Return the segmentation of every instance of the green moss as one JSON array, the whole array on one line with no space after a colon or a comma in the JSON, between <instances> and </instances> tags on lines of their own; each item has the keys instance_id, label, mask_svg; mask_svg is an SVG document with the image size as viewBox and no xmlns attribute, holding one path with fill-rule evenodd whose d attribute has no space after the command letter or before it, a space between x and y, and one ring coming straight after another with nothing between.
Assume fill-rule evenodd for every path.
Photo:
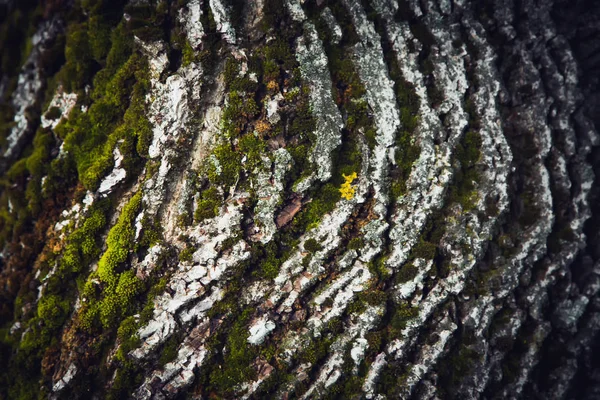
<instances>
[{"instance_id":1,"label":"green moss","mask_svg":"<svg viewBox=\"0 0 600 400\"><path fill-rule=\"evenodd\" d=\"M61 117L62 113L59 107L53 106L45 113L44 117L47 119L51 120L55 120Z\"/></svg>"},{"instance_id":2,"label":"green moss","mask_svg":"<svg viewBox=\"0 0 600 400\"><path fill-rule=\"evenodd\" d=\"M143 376L138 364L130 360L122 361L120 367L116 370L115 377L111 387L109 389L106 398L110 400L115 400L124 398L128 396L134 388L139 386L143 381Z\"/></svg>"},{"instance_id":3,"label":"green moss","mask_svg":"<svg viewBox=\"0 0 600 400\"><path fill-rule=\"evenodd\" d=\"M132 317L125 318L121 323L117 331L117 337L123 342L130 339L131 337L135 335L138 329L138 324L135 317L131 316Z\"/></svg>"},{"instance_id":4,"label":"green moss","mask_svg":"<svg viewBox=\"0 0 600 400\"><path fill-rule=\"evenodd\" d=\"M69 301L54 295L47 296L43 296L38 303L37 315L42 321L44 325L52 329L62 326L68 314L70 308Z\"/></svg>"},{"instance_id":5,"label":"green moss","mask_svg":"<svg viewBox=\"0 0 600 400\"><path fill-rule=\"evenodd\" d=\"M192 261L192 256L196 249L192 247L187 247L179 253L179 258L180 262L188 262Z\"/></svg>"},{"instance_id":6,"label":"green moss","mask_svg":"<svg viewBox=\"0 0 600 400\"><path fill-rule=\"evenodd\" d=\"M116 126L118 116L115 113L116 109L104 99L94 103L87 114L81 114L80 118L75 120L65 138L65 149L73 154L76 162L79 178L86 188L93 190L97 188L102 178L109 172L113 165L113 150L119 139L127 139L128 135L138 135L143 138L139 142L145 142L146 148L140 148L141 151L146 152L150 134L150 126L142 121L132 127L127 123L135 123L132 118L119 127ZM141 112L136 113L139 117Z\"/></svg>"},{"instance_id":7,"label":"green moss","mask_svg":"<svg viewBox=\"0 0 600 400\"><path fill-rule=\"evenodd\" d=\"M329 57L329 65L333 80L339 85L338 90L341 90L342 100L350 109L359 114L355 116L349 113L356 120L351 128L356 128L361 125L359 121L364 122L365 103L362 99L366 92L352 61L351 57L346 56L344 47L328 45L325 47Z\"/></svg>"},{"instance_id":8,"label":"green moss","mask_svg":"<svg viewBox=\"0 0 600 400\"><path fill-rule=\"evenodd\" d=\"M46 179L44 182L42 194L44 198L50 198L60 193L64 193L70 188L74 186L77 182L77 174L75 162L71 156L67 155L64 157L56 158L49 163Z\"/></svg>"},{"instance_id":9,"label":"green moss","mask_svg":"<svg viewBox=\"0 0 600 400\"><path fill-rule=\"evenodd\" d=\"M300 363L309 363L313 365L327 356L328 351L330 346L333 341L333 338L323 338L321 339L316 339L310 342L308 346L304 348L304 351L300 353L299 358Z\"/></svg>"},{"instance_id":10,"label":"green moss","mask_svg":"<svg viewBox=\"0 0 600 400\"><path fill-rule=\"evenodd\" d=\"M175 336L170 337L167 341L162 348L158 362L159 366L163 366L172 361L176 359L179 345L180 343L179 337Z\"/></svg>"},{"instance_id":11,"label":"green moss","mask_svg":"<svg viewBox=\"0 0 600 400\"><path fill-rule=\"evenodd\" d=\"M27 206L31 216L35 218L41 210L42 194L41 180L46 171L51 149L54 144L54 139L52 134L48 131L40 129L36 134L33 141L33 152L25 159L25 163L29 176L29 181L25 193L25 197L27 201Z\"/></svg>"},{"instance_id":12,"label":"green moss","mask_svg":"<svg viewBox=\"0 0 600 400\"><path fill-rule=\"evenodd\" d=\"M356 133L345 130L343 133L342 145L333 156L333 163L334 167L331 181L321 186L314 189L312 201L306 205L303 209L294 219L292 225L288 229L296 234L302 233L318 224L324 215L334 210L336 204L341 198L340 186L344 183L344 174L349 176L360 170L362 160L362 156L358 144L358 138Z\"/></svg>"},{"instance_id":13,"label":"green moss","mask_svg":"<svg viewBox=\"0 0 600 400\"><path fill-rule=\"evenodd\" d=\"M49 157L50 148L54 141L50 132L41 130L37 132L33 142L34 149L32 154L27 159L26 163L29 173L33 176L38 178L43 176L45 172L45 165Z\"/></svg>"},{"instance_id":14,"label":"green moss","mask_svg":"<svg viewBox=\"0 0 600 400\"><path fill-rule=\"evenodd\" d=\"M213 370L210 376L210 383L217 391L217 393L225 394L232 393L235 386L241 383L256 379L256 372L252 365L255 359L258 355L257 347L249 345L247 341L248 335L248 323L255 310L251 307L244 310L234 323L227 337L226 344L226 351L223 356L224 358L222 368Z\"/></svg>"},{"instance_id":15,"label":"green moss","mask_svg":"<svg viewBox=\"0 0 600 400\"><path fill-rule=\"evenodd\" d=\"M69 273L76 273L82 270L82 258L78 250L75 245L67 245L63 254L60 267L63 274ZM86 247L90 244L86 244Z\"/></svg>"},{"instance_id":16,"label":"green moss","mask_svg":"<svg viewBox=\"0 0 600 400\"><path fill-rule=\"evenodd\" d=\"M292 71L299 65L289 44L282 35L277 35L277 37L266 46L264 48L264 54L267 61L275 63L279 65L283 71Z\"/></svg>"},{"instance_id":17,"label":"green moss","mask_svg":"<svg viewBox=\"0 0 600 400\"><path fill-rule=\"evenodd\" d=\"M92 58L99 62L104 61L111 48L111 25L105 21L103 17L98 15L92 15L89 19L87 25L88 28L89 42Z\"/></svg>"},{"instance_id":18,"label":"green moss","mask_svg":"<svg viewBox=\"0 0 600 400\"><path fill-rule=\"evenodd\" d=\"M146 158L148 154L148 150L152 140L152 126L146 116L146 109L145 98L146 94L149 89L148 76L148 66L144 63L135 73L137 81L133 88L133 95L129 107L124 115L125 132L124 137L125 140L135 138L135 150L139 156Z\"/></svg>"},{"instance_id":19,"label":"green moss","mask_svg":"<svg viewBox=\"0 0 600 400\"><path fill-rule=\"evenodd\" d=\"M320 244L316 239L313 238L307 239L304 244L304 249L312 253L322 250L322 246Z\"/></svg>"},{"instance_id":20,"label":"green moss","mask_svg":"<svg viewBox=\"0 0 600 400\"><path fill-rule=\"evenodd\" d=\"M454 183L451 187L449 197L451 201L460 203L463 207L464 212L474 208L478 199L478 194L476 191L476 183L479 179L480 174L477 168L477 163L481 156L481 137L478 132L468 131L457 146L455 153L455 157L460 167L455 173Z\"/></svg>"},{"instance_id":21,"label":"green moss","mask_svg":"<svg viewBox=\"0 0 600 400\"><path fill-rule=\"evenodd\" d=\"M134 271L128 270L120 274L117 286L115 292L121 302L122 306L127 306L136 295L140 293L141 289L141 284L140 280L136 277Z\"/></svg>"},{"instance_id":22,"label":"green moss","mask_svg":"<svg viewBox=\"0 0 600 400\"><path fill-rule=\"evenodd\" d=\"M228 57L225 62L224 73L224 80L226 84L230 86L239 76L240 70L239 64L234 57Z\"/></svg>"},{"instance_id":23,"label":"green moss","mask_svg":"<svg viewBox=\"0 0 600 400\"><path fill-rule=\"evenodd\" d=\"M400 335L401 331L405 328L407 323L418 315L418 308L410 306L406 303L401 303L403 304L398 305L395 310L390 322L390 329L394 332L391 336L396 336Z\"/></svg>"},{"instance_id":24,"label":"green moss","mask_svg":"<svg viewBox=\"0 0 600 400\"><path fill-rule=\"evenodd\" d=\"M140 248L148 248L153 246L160 242L163 238L162 230L163 230L160 219L153 220L152 222L146 214L142 219L142 231L140 240L135 244L134 250L136 251Z\"/></svg>"},{"instance_id":25,"label":"green moss","mask_svg":"<svg viewBox=\"0 0 600 400\"><path fill-rule=\"evenodd\" d=\"M278 30L278 28L289 28L286 23L287 22L284 3L280 0L265 0L263 7L263 16L259 26L262 32L266 33L270 30Z\"/></svg>"},{"instance_id":26,"label":"green moss","mask_svg":"<svg viewBox=\"0 0 600 400\"><path fill-rule=\"evenodd\" d=\"M384 332L381 330L375 330L368 332L365 336L365 337L368 343L370 351L375 351L375 352L379 351L380 348L383 343L384 337Z\"/></svg>"},{"instance_id":27,"label":"green moss","mask_svg":"<svg viewBox=\"0 0 600 400\"><path fill-rule=\"evenodd\" d=\"M112 327L115 323L121 311L119 307L120 307L120 302L116 295L112 294L108 294L102 301L98 306L98 310L97 315L99 316L99 320L103 328L107 329Z\"/></svg>"},{"instance_id":28,"label":"green moss","mask_svg":"<svg viewBox=\"0 0 600 400\"><path fill-rule=\"evenodd\" d=\"M353 373L355 363L350 354L350 346L346 346L344 350L344 361L342 367L342 374L338 379L335 384L329 387L327 392L321 397L325 400L332 400L341 398L344 399L354 399L358 398L357 394L362 392L363 378L359 376L355 376Z\"/></svg>"},{"instance_id":29,"label":"green moss","mask_svg":"<svg viewBox=\"0 0 600 400\"><path fill-rule=\"evenodd\" d=\"M217 188L211 187L202 192L198 202L197 208L194 215L195 222L200 222L206 219L213 218L218 215L218 211L222 201L222 197Z\"/></svg>"},{"instance_id":30,"label":"green moss","mask_svg":"<svg viewBox=\"0 0 600 400\"><path fill-rule=\"evenodd\" d=\"M128 60L133 50L133 37L124 24L120 23L116 28L112 30L111 37L111 46L106 58L106 64L105 68L99 71L94 78L93 83L93 90L92 98L99 98L105 89L106 85L110 79L118 69L122 65Z\"/></svg>"},{"instance_id":31,"label":"green moss","mask_svg":"<svg viewBox=\"0 0 600 400\"><path fill-rule=\"evenodd\" d=\"M273 60L267 60L264 65L264 78L267 82L270 81L275 81L279 78L280 70L279 66L277 62Z\"/></svg>"},{"instance_id":32,"label":"green moss","mask_svg":"<svg viewBox=\"0 0 600 400\"><path fill-rule=\"evenodd\" d=\"M278 275L281 265L286 257L286 255L280 255L280 253L276 243L272 241L264 247L263 251L256 251L256 258L260 259L260 276L264 279L268 280L273 279Z\"/></svg>"},{"instance_id":33,"label":"green moss","mask_svg":"<svg viewBox=\"0 0 600 400\"><path fill-rule=\"evenodd\" d=\"M129 118L129 114L138 116L137 122L144 123L146 82L142 81L145 56L132 59L133 37L123 23L115 30L116 21L122 20L121 0L113 2L83 2L86 10L84 19L78 4L69 12L66 42L59 37L48 52L61 53L60 46L65 45L65 65L55 78L51 78L61 62L60 57L43 55L41 62L50 79L49 88L55 87L60 81L68 91L78 91L79 102L68 121L63 121L56 130L61 139L65 139L65 156L50 161L52 152L57 148L52 133L40 129L22 159L15 165L7 179L17 179L19 196L25 201L13 201L14 215L9 222L4 214L6 193L12 195L12 190L5 191L0 198L0 225L13 235L21 235L29 247L33 228L28 221L42 210L41 204L57 207L69 200L77 177L91 189L112 166L112 152L118 141L126 162L143 157L144 139L147 145L151 132L148 128L132 122L137 118ZM106 320L111 319L113 305L118 304L117 317L130 311L124 301L139 292L140 287L132 273L119 272L113 293L102 293L102 285L84 285L82 271L86 271L92 259L99 255L98 236L106 224L106 201L97 201L80 221L81 226L71 233L73 226L66 227L67 237L62 254L45 253L44 257L50 257L40 267L43 276L49 268L45 263L59 262L55 274L48 279L37 308L22 317L31 319L25 323L29 333L24 337L22 354L28 353L26 361L19 353L9 361L10 369L21 378L7 385L0 381L0 398L10 391L12 399L23 395L27 398L48 397L44 390L37 394L40 384L40 362L45 353L50 354L60 336L60 330L69 314L78 286L92 302L103 296L102 302L91 304L83 302L90 310L82 319L90 315L90 326L99 321L101 316ZM52 107L47 116L53 118L60 118L60 110ZM85 85L92 85L92 93L80 91ZM99 85L91 84L92 75L98 70L95 81ZM89 107L87 113L81 113L81 104ZM33 391L23 391L27 383ZM10 49L19 45L13 41ZM43 185L40 178L47 176ZM31 11L36 8L29 4Z\"/></svg>"},{"instance_id":34,"label":"green moss","mask_svg":"<svg viewBox=\"0 0 600 400\"><path fill-rule=\"evenodd\" d=\"M240 76L240 63L231 56L225 61L224 78L229 94L223 114L222 130L225 138L213 151L213 158L208 163L207 174L211 183L225 187L225 191L239 180L241 185L247 185L252 175L263 166L263 158L267 153L265 139L285 132L284 125L288 126L287 137L296 136L294 144L289 146L289 150L295 155L301 166L306 159L306 155L314 122L310 115L308 101L299 101L296 105L297 111L289 117L284 114L282 123L272 126L263 120L256 121L260 114L258 102L265 94L258 88L265 88L272 92L276 90L283 79L287 79L286 68L297 68L297 63L287 44L278 39L257 50L248 61L249 72L257 75L258 82L251 81L248 75ZM294 85L288 78L286 84ZM297 152L295 148L303 149ZM243 168L245 174L241 174Z\"/></svg>"},{"instance_id":35,"label":"green moss","mask_svg":"<svg viewBox=\"0 0 600 400\"><path fill-rule=\"evenodd\" d=\"M253 171L258 168L263 164L261 157L267 154L266 149L265 142L258 137L257 135L253 134L247 134L239 140L239 148L242 153L246 156L246 160L244 163L245 168L249 171Z\"/></svg>"},{"instance_id":36,"label":"green moss","mask_svg":"<svg viewBox=\"0 0 600 400\"><path fill-rule=\"evenodd\" d=\"M120 273L119 268L125 261L130 251L133 247L133 240L134 234L133 223L141 204L142 192L138 192L124 207L117 222L109 232L106 242L108 247L98 263L98 271L90 276L89 281L92 282L96 275L103 284L102 298L84 308L82 312L83 327L88 330L96 326L95 322L98 317L102 326L106 328L115 327L115 323L132 310L133 300L142 290L142 284L131 269ZM91 297L97 297L93 285L88 285L87 295Z\"/></svg>"},{"instance_id":37,"label":"green moss","mask_svg":"<svg viewBox=\"0 0 600 400\"><path fill-rule=\"evenodd\" d=\"M151 4L130 4L124 9L131 17L128 26L132 31L133 34L146 42L150 42L158 40L165 40L164 34L165 30L165 24L168 12L167 4L162 2L158 4L158 6Z\"/></svg>"},{"instance_id":38,"label":"green moss","mask_svg":"<svg viewBox=\"0 0 600 400\"><path fill-rule=\"evenodd\" d=\"M454 350L447 358L443 360L445 367L440 369L441 373L441 380L445 383L445 387L459 384L466 375L467 377L477 364L477 362L481 357L476 351L462 344L461 345L457 346L458 350Z\"/></svg>"},{"instance_id":39,"label":"green moss","mask_svg":"<svg viewBox=\"0 0 600 400\"><path fill-rule=\"evenodd\" d=\"M147 323L151 320L153 316L154 304L154 298L155 298L165 291L168 281L168 275L162 277L152 285L148 291L147 295L147 299L145 304L140 313L140 320L139 322L140 326Z\"/></svg>"},{"instance_id":40,"label":"green moss","mask_svg":"<svg viewBox=\"0 0 600 400\"><path fill-rule=\"evenodd\" d=\"M233 57L228 57L225 63L224 74L224 80L228 90L237 94L242 93L246 95L242 97L250 98L257 92L259 85L258 83L251 80L248 75L240 76L240 63ZM231 109L232 113L231 116L235 118L239 117L239 113L235 111L243 112L243 104L236 104L237 109ZM254 67L250 64L249 66L250 70L258 75L260 71L260 67ZM254 60L252 58L248 61L250 63ZM235 98L231 100L239 101L240 100Z\"/></svg>"},{"instance_id":41,"label":"green moss","mask_svg":"<svg viewBox=\"0 0 600 400\"><path fill-rule=\"evenodd\" d=\"M330 183L324 185L318 194L295 219L293 229L299 229L306 230L306 227L316 226L321 220L322 216L330 212L334 209L337 202L341 199L341 195L338 186Z\"/></svg>"},{"instance_id":42,"label":"green moss","mask_svg":"<svg viewBox=\"0 0 600 400\"><path fill-rule=\"evenodd\" d=\"M386 292L380 290L374 289L369 289L369 290L359 293L359 299L364 302L372 306L380 306L386 303L388 297Z\"/></svg>"},{"instance_id":43,"label":"green moss","mask_svg":"<svg viewBox=\"0 0 600 400\"><path fill-rule=\"evenodd\" d=\"M113 151L118 141L122 141L121 147L122 153L127 150L124 155L126 169L130 172L138 157L146 157L151 138L151 127L145 115L145 95L148 89L148 70L146 59L138 54L132 52L132 45L123 38L131 38L121 24L112 35L112 45L107 56L106 67L99 72L94 79L94 89L90 97L94 100L87 113L82 113L77 106L67 121L62 122L55 130L65 143L65 149L73 156L76 163L79 178L86 188L95 190L101 179L112 169L113 159ZM71 64L67 62L59 74L72 78ZM83 35L84 28L80 27L81 32L77 33L77 37ZM89 77L82 80L88 81Z\"/></svg>"},{"instance_id":44,"label":"green moss","mask_svg":"<svg viewBox=\"0 0 600 400\"><path fill-rule=\"evenodd\" d=\"M304 257L303 258L301 263L304 268L306 269L309 267L310 263L312 260L312 254L310 254Z\"/></svg>"},{"instance_id":45,"label":"green moss","mask_svg":"<svg viewBox=\"0 0 600 400\"><path fill-rule=\"evenodd\" d=\"M414 247L411 256L413 258L422 258L428 260L434 259L436 255L437 251L437 247L435 244L425 240L421 238L418 243Z\"/></svg>"},{"instance_id":46,"label":"green moss","mask_svg":"<svg viewBox=\"0 0 600 400\"><path fill-rule=\"evenodd\" d=\"M346 309L346 313L349 315L355 314L356 315L362 314L366 309L367 305L363 300L359 299L356 299L350 303Z\"/></svg>"},{"instance_id":47,"label":"green moss","mask_svg":"<svg viewBox=\"0 0 600 400\"><path fill-rule=\"evenodd\" d=\"M234 151L229 143L225 143L216 147L213 152L216 162L209 163L207 174L210 181L228 188L234 185L238 180L241 169L241 155Z\"/></svg>"},{"instance_id":48,"label":"green moss","mask_svg":"<svg viewBox=\"0 0 600 400\"><path fill-rule=\"evenodd\" d=\"M394 155L395 159L395 167L392 172L393 179L391 192L393 197L398 198L406 193L406 182L408 179L414 163L418 158L420 154L420 147L415 144L414 139L415 134L418 124L418 113L419 101L414 88L409 82L405 81L398 71L394 77L395 83L396 94L400 107L401 127L397 133L395 142L396 148Z\"/></svg>"},{"instance_id":49,"label":"green moss","mask_svg":"<svg viewBox=\"0 0 600 400\"><path fill-rule=\"evenodd\" d=\"M354 237L356 238L352 238L348 243L347 248L350 250L358 250L364 246L364 241L362 237Z\"/></svg>"},{"instance_id":50,"label":"green moss","mask_svg":"<svg viewBox=\"0 0 600 400\"><path fill-rule=\"evenodd\" d=\"M389 277L390 273L388 269L385 264L387 257L377 257L376 259L368 263L369 270L373 275L378 277L381 280L385 280Z\"/></svg>"},{"instance_id":51,"label":"green moss","mask_svg":"<svg viewBox=\"0 0 600 400\"><path fill-rule=\"evenodd\" d=\"M228 101L223 113L223 129L228 138L235 138L240 136L249 120L255 117L259 110L257 105L253 97L243 95L236 91L231 91L228 96Z\"/></svg>"},{"instance_id":52,"label":"green moss","mask_svg":"<svg viewBox=\"0 0 600 400\"><path fill-rule=\"evenodd\" d=\"M114 285L118 282L115 273L118 264L124 262L131 247L134 234L133 228L133 224L137 211L141 205L142 195L141 190L125 205L119 217L117 222L110 231L106 241L107 249L98 264L98 276L104 282L110 285Z\"/></svg>"},{"instance_id":53,"label":"green moss","mask_svg":"<svg viewBox=\"0 0 600 400\"><path fill-rule=\"evenodd\" d=\"M138 347L141 341L137 333L140 327L140 322L135 317L131 316L122 321L117 331L117 336L120 342L120 345L115 357L120 363L126 362L128 353L132 350Z\"/></svg>"},{"instance_id":54,"label":"green moss","mask_svg":"<svg viewBox=\"0 0 600 400\"><path fill-rule=\"evenodd\" d=\"M71 25L68 30L66 40L65 54L66 62L59 74L59 78L62 82L65 88L70 92L75 92L84 86L90 79L92 75L92 62L93 56L89 42L88 29L85 23Z\"/></svg>"},{"instance_id":55,"label":"green moss","mask_svg":"<svg viewBox=\"0 0 600 400\"><path fill-rule=\"evenodd\" d=\"M411 375L412 365L407 366L396 362L391 362L384 367L380 374L377 384L377 392L385 393L392 398L401 398L405 396L401 389L406 388L407 378Z\"/></svg>"},{"instance_id":56,"label":"green moss","mask_svg":"<svg viewBox=\"0 0 600 400\"><path fill-rule=\"evenodd\" d=\"M57 274L61 279L70 279L76 274L81 271L84 265L85 265L99 254L99 248L96 242L96 238L100 232L105 226L107 221L106 216L109 204L107 201L94 203L88 215L83 221L80 228L77 229L70 234L59 263Z\"/></svg>"},{"instance_id":57,"label":"green moss","mask_svg":"<svg viewBox=\"0 0 600 400\"><path fill-rule=\"evenodd\" d=\"M412 281L418 274L418 268L415 267L412 263L408 263L408 264L403 265L396 275L395 278L396 283L402 283Z\"/></svg>"}]
</instances>

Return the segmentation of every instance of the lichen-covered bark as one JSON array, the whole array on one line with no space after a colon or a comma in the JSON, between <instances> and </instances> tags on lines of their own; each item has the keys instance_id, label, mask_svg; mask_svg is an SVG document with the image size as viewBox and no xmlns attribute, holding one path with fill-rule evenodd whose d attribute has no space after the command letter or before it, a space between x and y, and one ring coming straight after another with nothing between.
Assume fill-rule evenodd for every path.
<instances>
[{"instance_id":1,"label":"lichen-covered bark","mask_svg":"<svg viewBox=\"0 0 600 400\"><path fill-rule=\"evenodd\" d=\"M0 398L377 398L596 398L600 393L596 359L600 329L598 197L597 30L598 7L585 1L307 0L73 1L42 4L2 2L0 108L0 366Z\"/></svg>"}]
</instances>

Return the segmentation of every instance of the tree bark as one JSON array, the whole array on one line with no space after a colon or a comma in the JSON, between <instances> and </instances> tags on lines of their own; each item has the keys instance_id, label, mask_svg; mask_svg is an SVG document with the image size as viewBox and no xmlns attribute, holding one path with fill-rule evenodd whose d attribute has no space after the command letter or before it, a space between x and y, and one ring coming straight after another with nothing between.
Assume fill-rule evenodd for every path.
<instances>
[{"instance_id":1,"label":"tree bark","mask_svg":"<svg viewBox=\"0 0 600 400\"><path fill-rule=\"evenodd\" d=\"M591 1L299 0L78 1L1 4L0 157L0 366L0 398L368 398L492 398L594 399L600 396L600 369L594 354L600 351L600 275L598 89L600 6Z\"/></svg>"}]
</instances>

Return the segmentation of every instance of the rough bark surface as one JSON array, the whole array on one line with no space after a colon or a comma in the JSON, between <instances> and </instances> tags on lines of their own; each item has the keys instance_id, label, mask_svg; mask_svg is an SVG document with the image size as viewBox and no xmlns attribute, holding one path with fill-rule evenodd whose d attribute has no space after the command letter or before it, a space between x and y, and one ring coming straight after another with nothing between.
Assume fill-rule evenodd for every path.
<instances>
[{"instance_id":1,"label":"rough bark surface","mask_svg":"<svg viewBox=\"0 0 600 400\"><path fill-rule=\"evenodd\" d=\"M0 0L0 174L0 398L364 398L368 399L509 398L596 399L600 393L600 289L600 94L600 5L592 1L534 0L471 1L467 0L169 0L8 2Z\"/></svg>"}]
</instances>

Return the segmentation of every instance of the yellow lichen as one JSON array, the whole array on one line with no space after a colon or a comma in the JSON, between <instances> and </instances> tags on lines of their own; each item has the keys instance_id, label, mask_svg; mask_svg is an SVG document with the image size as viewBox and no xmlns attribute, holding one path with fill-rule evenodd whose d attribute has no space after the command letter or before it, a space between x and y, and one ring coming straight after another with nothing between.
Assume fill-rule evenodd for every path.
<instances>
[{"instance_id":1,"label":"yellow lichen","mask_svg":"<svg viewBox=\"0 0 600 400\"><path fill-rule=\"evenodd\" d=\"M353 198L355 194L355 190L351 185L352 181L357 178L357 174L358 173L354 172L350 175L342 174L345 180L345 182L341 185L340 189L341 197L346 199L349 200L353 199Z\"/></svg>"}]
</instances>

